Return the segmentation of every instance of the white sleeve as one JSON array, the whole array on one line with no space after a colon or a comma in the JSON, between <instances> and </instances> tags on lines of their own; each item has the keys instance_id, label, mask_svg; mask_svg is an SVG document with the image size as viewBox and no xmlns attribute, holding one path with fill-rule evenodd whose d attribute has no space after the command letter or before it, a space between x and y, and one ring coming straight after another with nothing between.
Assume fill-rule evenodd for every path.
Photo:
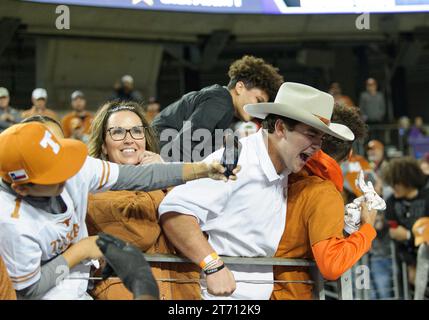
<instances>
[{"instance_id":1,"label":"white sleeve","mask_svg":"<svg viewBox=\"0 0 429 320\"><path fill-rule=\"evenodd\" d=\"M15 290L21 290L26 288L39 281L41 274L41 260L42 252L37 242L29 236L21 233L15 225L7 223L9 224L1 224L0 229L0 254L4 261Z\"/></svg>"},{"instance_id":2,"label":"white sleeve","mask_svg":"<svg viewBox=\"0 0 429 320\"><path fill-rule=\"evenodd\" d=\"M117 164L111 162L105 161L88 156L82 168L78 174L80 179L78 179L84 183L88 183L88 189L90 193L101 192L109 190L117 181L119 172L119 168Z\"/></svg>"},{"instance_id":3,"label":"white sleeve","mask_svg":"<svg viewBox=\"0 0 429 320\"><path fill-rule=\"evenodd\" d=\"M217 181L206 178L191 181L176 187L168 193L161 203L158 210L159 214L159 217L168 212L175 212L188 215L191 215L197 218L201 226L211 219L221 215L232 191L232 181L225 182L221 181ZM223 150L219 150L208 156L203 162L210 162L215 159L219 160Z\"/></svg>"}]
</instances>

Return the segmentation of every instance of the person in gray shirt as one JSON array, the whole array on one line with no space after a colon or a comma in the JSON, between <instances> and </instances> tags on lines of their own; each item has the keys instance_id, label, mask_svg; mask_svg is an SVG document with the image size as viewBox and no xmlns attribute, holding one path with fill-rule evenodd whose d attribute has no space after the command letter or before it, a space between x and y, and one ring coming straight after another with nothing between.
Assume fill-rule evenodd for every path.
<instances>
[{"instance_id":1,"label":"person in gray shirt","mask_svg":"<svg viewBox=\"0 0 429 320\"><path fill-rule=\"evenodd\" d=\"M21 120L20 113L9 105L10 101L10 97L9 92L7 89L8 88L0 87L0 132L4 131L6 129L12 125L20 122Z\"/></svg>"},{"instance_id":2,"label":"person in gray shirt","mask_svg":"<svg viewBox=\"0 0 429 320\"><path fill-rule=\"evenodd\" d=\"M384 97L381 92L377 91L378 87L377 81L373 78L368 78L366 82L366 91L361 93L359 102L359 106L364 117L364 120L370 123L380 123L385 120L386 112L386 105Z\"/></svg>"}]
</instances>

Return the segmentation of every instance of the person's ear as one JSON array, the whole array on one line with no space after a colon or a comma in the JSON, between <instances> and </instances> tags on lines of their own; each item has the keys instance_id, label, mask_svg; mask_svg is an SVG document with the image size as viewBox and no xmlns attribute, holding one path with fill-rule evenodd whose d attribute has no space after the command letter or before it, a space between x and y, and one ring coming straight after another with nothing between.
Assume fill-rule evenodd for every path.
<instances>
[{"instance_id":1,"label":"person's ear","mask_svg":"<svg viewBox=\"0 0 429 320\"><path fill-rule=\"evenodd\" d=\"M275 135L279 138L285 137L286 139L286 135L285 134L287 130L286 126L282 120L278 119L277 119L275 123L275 129L274 131Z\"/></svg>"},{"instance_id":2,"label":"person's ear","mask_svg":"<svg viewBox=\"0 0 429 320\"><path fill-rule=\"evenodd\" d=\"M27 196L29 193L29 186L26 184L20 184L12 183L11 186L12 189L19 195L23 197Z\"/></svg>"},{"instance_id":3,"label":"person's ear","mask_svg":"<svg viewBox=\"0 0 429 320\"><path fill-rule=\"evenodd\" d=\"M245 89L245 86L243 82L242 81L238 81L235 86L235 90L237 95L238 95L242 94Z\"/></svg>"}]
</instances>

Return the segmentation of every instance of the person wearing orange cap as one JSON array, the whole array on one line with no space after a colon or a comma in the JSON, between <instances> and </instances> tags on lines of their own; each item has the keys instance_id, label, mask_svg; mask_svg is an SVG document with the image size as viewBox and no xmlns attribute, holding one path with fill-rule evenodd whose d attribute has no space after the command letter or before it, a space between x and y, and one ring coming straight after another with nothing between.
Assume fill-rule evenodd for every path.
<instances>
[{"instance_id":1,"label":"person wearing orange cap","mask_svg":"<svg viewBox=\"0 0 429 320\"><path fill-rule=\"evenodd\" d=\"M331 136L325 136L322 146L322 150L310 159L302 171L290 177L287 202L287 212L286 225L275 256L283 258L314 259L324 279L335 280L351 267L369 250L376 235L374 227L376 210L368 210L366 204L362 204L360 228L347 238L343 236L344 222L344 203L341 194L343 187L343 178L340 163L349 158L352 148L353 141L343 141ZM274 266L274 280L289 281L285 283L275 283L271 299L276 300L312 300L313 285L304 282L311 280L309 268ZM349 127L357 138L363 138L365 134L365 126L356 108L336 105L334 109L332 120Z\"/></svg>"},{"instance_id":2,"label":"person wearing orange cap","mask_svg":"<svg viewBox=\"0 0 429 320\"><path fill-rule=\"evenodd\" d=\"M96 260L102 256L96 244L97 236L89 237L85 223L88 193L110 190L152 190L180 184L193 179L209 177L218 180L226 180L223 167L218 163L186 163L152 164L137 166L124 166L88 157L85 144L77 140L57 138L44 124L32 122L14 125L0 134L0 150L9 150L0 154L0 201L3 213L0 217L0 254L6 265L8 272L18 296L28 299L90 299L86 293L88 282L90 264L98 265ZM231 179L237 178L232 174Z\"/></svg>"}]
</instances>

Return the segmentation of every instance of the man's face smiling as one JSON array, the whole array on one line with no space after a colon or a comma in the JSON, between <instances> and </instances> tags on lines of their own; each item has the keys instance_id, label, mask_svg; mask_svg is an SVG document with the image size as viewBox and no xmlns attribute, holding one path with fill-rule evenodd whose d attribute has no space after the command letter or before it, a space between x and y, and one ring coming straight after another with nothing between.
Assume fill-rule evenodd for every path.
<instances>
[{"instance_id":1,"label":"man's face smiling","mask_svg":"<svg viewBox=\"0 0 429 320\"><path fill-rule=\"evenodd\" d=\"M305 124L299 122L292 131L285 129L283 137L278 145L280 157L281 157L284 164L290 171L295 173L300 171L304 167L307 162L316 152L320 150L324 134L324 133Z\"/></svg>"}]
</instances>

